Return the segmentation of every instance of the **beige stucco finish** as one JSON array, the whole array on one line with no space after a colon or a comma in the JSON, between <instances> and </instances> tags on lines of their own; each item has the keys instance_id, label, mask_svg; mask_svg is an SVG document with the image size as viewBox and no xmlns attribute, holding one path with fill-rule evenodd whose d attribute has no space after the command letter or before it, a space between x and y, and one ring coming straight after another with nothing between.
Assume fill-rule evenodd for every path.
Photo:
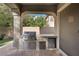
<instances>
[{"instance_id":1,"label":"beige stucco finish","mask_svg":"<svg viewBox=\"0 0 79 59\"><path fill-rule=\"evenodd\" d=\"M36 32L36 37L38 37L40 33L40 28L38 27L23 27L23 33L26 32Z\"/></svg>"}]
</instances>

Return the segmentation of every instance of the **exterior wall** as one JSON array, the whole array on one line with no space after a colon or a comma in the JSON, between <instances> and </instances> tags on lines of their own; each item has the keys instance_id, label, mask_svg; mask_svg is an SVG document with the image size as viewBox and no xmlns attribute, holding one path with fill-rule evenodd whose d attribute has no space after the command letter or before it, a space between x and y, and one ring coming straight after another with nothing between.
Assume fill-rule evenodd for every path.
<instances>
[{"instance_id":1,"label":"exterior wall","mask_svg":"<svg viewBox=\"0 0 79 59\"><path fill-rule=\"evenodd\" d=\"M40 34L56 34L56 32L55 28L51 27L45 27L40 29Z\"/></svg>"},{"instance_id":2,"label":"exterior wall","mask_svg":"<svg viewBox=\"0 0 79 59\"><path fill-rule=\"evenodd\" d=\"M64 10L60 13L60 49L62 49L66 54L71 55L75 55L73 56L78 55L79 55L79 46L78 48L79 42L79 4L72 4L69 6Z\"/></svg>"}]
</instances>

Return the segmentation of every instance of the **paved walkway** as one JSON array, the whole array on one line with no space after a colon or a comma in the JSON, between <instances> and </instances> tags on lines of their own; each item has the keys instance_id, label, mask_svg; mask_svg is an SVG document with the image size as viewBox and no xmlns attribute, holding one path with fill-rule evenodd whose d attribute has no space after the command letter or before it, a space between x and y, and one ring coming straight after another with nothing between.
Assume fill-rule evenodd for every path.
<instances>
[{"instance_id":1,"label":"paved walkway","mask_svg":"<svg viewBox=\"0 0 79 59\"><path fill-rule=\"evenodd\" d=\"M9 42L8 44L3 47L0 47L0 56L61 56L60 52L57 50L42 50L38 51L34 50L30 51L20 51L13 47L12 43L14 42Z\"/></svg>"},{"instance_id":2,"label":"paved walkway","mask_svg":"<svg viewBox=\"0 0 79 59\"><path fill-rule=\"evenodd\" d=\"M17 48L14 48L12 44L14 42L12 41L10 42L5 45L1 47L0 48L0 56L5 56L10 54L18 50L15 49Z\"/></svg>"}]
</instances>

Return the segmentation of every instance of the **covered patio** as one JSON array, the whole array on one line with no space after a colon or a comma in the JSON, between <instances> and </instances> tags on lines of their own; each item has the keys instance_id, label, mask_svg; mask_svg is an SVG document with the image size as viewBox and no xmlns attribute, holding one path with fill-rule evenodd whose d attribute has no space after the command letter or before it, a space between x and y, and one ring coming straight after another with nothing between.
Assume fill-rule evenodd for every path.
<instances>
[{"instance_id":1,"label":"covered patio","mask_svg":"<svg viewBox=\"0 0 79 59\"><path fill-rule=\"evenodd\" d=\"M55 22L56 34L51 33L54 34L51 36L57 36L57 39L56 46L57 44L56 48L59 49L59 18L58 18L61 11L65 9L66 7L70 5L71 4L63 4L53 3L49 4L51 3L47 4L49 3L42 4L44 3L40 4L39 3L37 4L30 4L24 3L26 4L5 4L11 8L11 11L13 15L14 21L13 19L14 23L14 46L19 49L20 45L19 44L19 40L22 34L22 18L25 12L26 14L30 13L34 13L37 14L38 13L42 14L42 13L50 15L53 15L55 19L56 23ZM36 46L38 47L38 45ZM38 50L38 48L36 49ZM49 31L49 30L48 29L48 31ZM50 35L49 34L49 36L50 36Z\"/></svg>"},{"instance_id":2,"label":"covered patio","mask_svg":"<svg viewBox=\"0 0 79 59\"><path fill-rule=\"evenodd\" d=\"M23 55L21 54L25 55L29 55L27 54L32 55L52 55L50 56L55 55L64 55L60 53L62 52L59 51L59 18L60 12L64 10L66 7L70 5L71 4L65 4L51 3L41 3L43 4L37 3L39 4L35 3L37 4L29 3L31 4L26 3L12 4L14 3L10 4L11 3L7 4L9 3L5 4L6 5L9 7L10 7L11 11L13 15L14 21L13 19L14 27L14 34L13 47L17 48L16 49L16 52L10 55ZM26 49L27 50L23 50L21 46L22 41L21 43L20 41L22 40L21 37L23 29L22 26L23 28L22 24L23 20L22 19L24 15L25 14L29 14L27 13L35 14L39 14L37 13L42 14L44 14L53 15L53 16L55 20L55 35L54 33L50 34L43 34L40 36L50 36L54 38L55 36L56 38L56 43L55 41L56 45L56 48L53 48L53 50L49 50L47 47L45 50L40 50L39 47L39 43L40 39L41 38L37 37L36 45L36 49L34 51L32 50L30 51ZM27 51L26 52L26 53L23 52ZM50 31L49 29L48 31Z\"/></svg>"},{"instance_id":3,"label":"covered patio","mask_svg":"<svg viewBox=\"0 0 79 59\"><path fill-rule=\"evenodd\" d=\"M58 56L65 55L63 56L72 55L79 55L79 53L77 53L79 48L79 47L75 47L78 43L79 38L78 35L78 34L77 35L75 31L76 29L78 33L79 31L78 28L77 30L78 26L77 27L75 26L79 24L76 22L77 23L73 23L75 20L73 19L79 19L78 16L78 11L79 7L78 9L79 4L63 3L6 3L8 4L4 4L7 5L9 8L10 6L11 11L13 15L14 30L14 34L13 47L14 47L16 51L11 54L7 54L9 55L12 56L10 55L14 56L12 55L19 56L17 55L22 56L32 56L30 55L35 56ZM23 33L23 25L22 27L23 20L23 16L26 14L45 14L52 15L54 17L55 21L55 33L49 34L41 34L37 37L36 44L36 49L34 50L30 50L30 51L26 49L23 50L22 46L23 47L21 44L22 44L21 37ZM46 49L44 50L40 50L39 46L39 42L43 40L40 40L39 36L44 37L42 36L46 37L50 37L55 38L56 47L52 49L49 49L47 43L46 45ZM51 33L49 28L47 28L47 30L44 31L49 31ZM67 19L69 23L66 24L67 20L66 22ZM76 41L72 39L77 39L77 41ZM73 33L74 35L74 36L72 35ZM77 18L74 18L75 17ZM72 40L69 40L70 39Z\"/></svg>"}]
</instances>

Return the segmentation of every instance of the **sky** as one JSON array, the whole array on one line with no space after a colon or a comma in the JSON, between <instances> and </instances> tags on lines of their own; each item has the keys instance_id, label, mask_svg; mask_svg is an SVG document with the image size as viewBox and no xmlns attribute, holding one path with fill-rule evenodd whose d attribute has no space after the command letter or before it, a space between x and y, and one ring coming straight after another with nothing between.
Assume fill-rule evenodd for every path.
<instances>
[{"instance_id":1,"label":"sky","mask_svg":"<svg viewBox=\"0 0 79 59\"><path fill-rule=\"evenodd\" d=\"M47 14L30 14L28 15L37 16L47 16Z\"/></svg>"}]
</instances>

